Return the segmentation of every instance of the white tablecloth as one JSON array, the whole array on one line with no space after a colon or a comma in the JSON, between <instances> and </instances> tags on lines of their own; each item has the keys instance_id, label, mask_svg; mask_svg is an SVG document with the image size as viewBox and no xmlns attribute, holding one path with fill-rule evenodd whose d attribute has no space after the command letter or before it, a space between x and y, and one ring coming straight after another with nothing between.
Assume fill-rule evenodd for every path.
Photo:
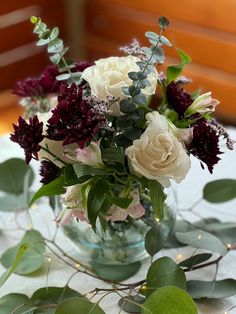
<instances>
[{"instance_id":1,"label":"white tablecloth","mask_svg":"<svg viewBox=\"0 0 236 314\"><path fill-rule=\"evenodd\" d=\"M222 160L216 168L213 175L210 175L207 170L203 171L200 166L197 160L192 160L192 167L186 179L177 187L178 205L179 209L189 208L199 197L205 183L209 181L221 178L236 178L236 150L232 152L229 151L222 155ZM0 297L6 294L16 292L22 293L31 296L35 290L46 285L46 275L49 262L45 261L45 267L32 276L21 276L13 274L2 287L0 291ZM236 200L225 203L213 205L203 201L197 205L195 212L201 217L214 216L225 221L236 221ZM53 218L48 207L43 203L36 208L32 208L31 212L33 219L33 227L39 229L44 235L48 237L52 236L55 227L53 222ZM51 286L64 286L73 270L52 256L52 260L50 272L47 285ZM199 314L223 314L230 308L236 305L236 297L232 297L224 300L204 301L198 302ZM71 288L75 289L82 293L86 293L96 287L107 287L104 283L88 276L81 274L77 274L72 280L70 284ZM236 251L232 251L223 259L219 266L218 279L229 278L236 278ZM9 141L7 136L0 138L0 162L12 157L23 157L23 152L17 145ZM5 230L0 235L0 254L8 247L13 245L18 242L22 235L22 231L16 231L12 232ZM187 274L188 278L195 279L210 280L214 278L215 270L215 266L211 266L204 269L198 270ZM114 295L110 295L101 302L101 306L107 314L115 314L119 313L119 309L117 305L117 297ZM180 253L184 258L189 256L193 253L193 248L164 250L156 256L168 255L175 259ZM13 215L8 213L0 213L0 229L10 229L14 227L15 223ZM63 234L59 233L58 242L68 252L76 256L73 246L68 241ZM133 278L129 279L129 283L143 279L151 261L145 261L139 273ZM19 222L27 227L29 223L24 215L18 215ZM187 219L192 220L200 219L195 214L183 212ZM230 132L233 138L236 139L236 131L232 129ZM229 312L229 314L236 314L236 308ZM38 169L38 165L33 161L33 166ZM0 266L0 272L4 272L4 268ZM37 185L37 180L35 180L35 188Z\"/></svg>"}]
</instances>

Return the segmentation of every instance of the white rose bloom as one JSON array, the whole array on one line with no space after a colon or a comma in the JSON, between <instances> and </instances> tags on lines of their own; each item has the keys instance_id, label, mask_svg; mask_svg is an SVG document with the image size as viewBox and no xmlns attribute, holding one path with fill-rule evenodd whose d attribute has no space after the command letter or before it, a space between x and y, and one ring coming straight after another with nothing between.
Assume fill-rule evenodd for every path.
<instances>
[{"instance_id":1,"label":"white rose bloom","mask_svg":"<svg viewBox=\"0 0 236 314\"><path fill-rule=\"evenodd\" d=\"M134 71L136 72L140 70L136 62L140 61L140 59L136 57L132 56L127 56L123 57L112 57L96 60L95 65L87 68L83 71L82 78L89 83L91 89L92 95L106 101L108 96L112 96L118 98L121 100L127 98L122 92L121 88L132 84L132 80L128 77L128 73ZM153 72L148 75L147 79L150 85L143 89L141 92L147 96L154 95L156 88L158 75L154 66L153 68ZM113 113L116 116L121 114L116 108L116 112Z\"/></svg>"},{"instance_id":2,"label":"white rose bloom","mask_svg":"<svg viewBox=\"0 0 236 314\"><path fill-rule=\"evenodd\" d=\"M158 181L165 187L170 186L170 181L171 179L177 182L182 181L185 177L189 170L191 165L190 159L184 148L182 141L177 138L173 133L167 119L157 112L147 113L146 118L149 123L145 131L139 139L134 141L132 146L128 147L126 150L126 154L128 157L129 165L131 172L138 176L143 176L149 179Z\"/></svg>"}]
</instances>

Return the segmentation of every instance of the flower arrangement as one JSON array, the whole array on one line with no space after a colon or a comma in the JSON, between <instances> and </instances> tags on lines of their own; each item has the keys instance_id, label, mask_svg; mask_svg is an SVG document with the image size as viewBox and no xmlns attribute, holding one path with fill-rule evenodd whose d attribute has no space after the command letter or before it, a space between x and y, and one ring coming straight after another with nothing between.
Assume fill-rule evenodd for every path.
<instances>
[{"instance_id":1,"label":"flower arrangement","mask_svg":"<svg viewBox=\"0 0 236 314\"><path fill-rule=\"evenodd\" d=\"M198 159L202 167L207 167L210 173L221 158L223 141L228 149L233 149L233 142L224 128L212 116L219 102L211 97L211 92L189 94L184 88L190 81L182 75L182 70L192 59L182 51L177 48L180 64L167 66L166 73L158 71L158 66L164 62L163 46L173 46L163 34L170 22L164 17L159 18L160 33L145 32L151 47L142 47L135 41L129 46L121 48L126 56L101 59L91 63L86 61L74 62L64 57L67 51L56 27L50 30L40 18L32 17L31 21L35 26L34 31L39 37L37 45L46 45L53 65L46 68L39 78L29 78L17 83L14 93L21 97L20 103L25 107L25 117L20 117L10 140L19 144L24 150L27 165L33 158L41 162L40 174L42 186L31 199L31 204L43 196L61 195L62 209L55 220L66 226L72 221L84 221L98 233L98 222L105 232L111 225L117 234L122 222L131 225L138 220L150 223L145 236L145 248L152 257L161 249L166 238L159 227L165 216L166 189L174 182L182 182L191 167L191 155ZM104 313L98 303L109 293L117 293L120 298L118 305L127 312L157 313L157 309L166 314L197 313L197 308L189 294L195 299L228 297L235 294L235 279L216 280L219 262L235 245L235 237L227 246L222 235L222 229L232 228L232 223L204 219L194 224L188 223L175 234L174 242L197 248L192 255L178 264L169 257L165 256L151 262L145 279L131 284L120 283L138 270L135 263L124 269L113 268L113 276L107 274L107 265L97 273L93 264L93 272L82 263L74 265L75 259L62 250L55 240L44 239L36 230L28 230L18 246L14 248L15 258L12 253L12 248L6 251L1 259L4 266L9 266L8 260L12 261L12 266L0 279L1 286L19 264L26 273L30 273L24 263L28 263L27 259L21 259L26 250L34 263L37 257L41 261L30 270L35 271L43 262L42 256L34 255L44 251L47 240L64 256L60 259L78 272L99 279L103 278L112 288L95 288L91 293L106 293L96 304L68 288L47 287L35 292L38 296L43 295L43 302L35 304L35 295L29 299L22 295L22 304L16 307L52 309L67 313L69 306L75 314L82 308L87 312ZM210 202L223 202L235 198L235 179L213 181L204 187L203 198ZM185 272L205 267L216 264L216 273L213 281L186 280ZM3 296L2 306L11 304L17 295ZM210 250L220 256L210 261L212 254L206 253L195 254L198 249ZM1 169L10 169L15 160L10 160L0 165ZM119 293L129 291L124 297ZM113 277L117 271L119 279ZM61 295L57 303L57 297L61 290ZM18 159L19 169L23 166ZM24 166L24 180L27 172Z\"/></svg>"}]
</instances>

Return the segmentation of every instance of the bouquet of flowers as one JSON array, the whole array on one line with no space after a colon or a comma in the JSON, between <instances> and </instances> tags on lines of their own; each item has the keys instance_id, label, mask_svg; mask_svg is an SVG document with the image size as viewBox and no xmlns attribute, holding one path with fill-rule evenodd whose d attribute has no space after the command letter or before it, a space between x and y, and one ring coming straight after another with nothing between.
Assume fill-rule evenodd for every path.
<instances>
[{"instance_id":1,"label":"bouquet of flowers","mask_svg":"<svg viewBox=\"0 0 236 314\"><path fill-rule=\"evenodd\" d=\"M41 161L40 175L43 185L33 197L31 204L42 196L61 195L62 209L56 220L62 224L67 224L70 220L85 221L96 230L98 220L104 230L110 225L123 221L133 221L139 219L150 219L157 222L163 218L165 208L164 203L166 198L165 189L170 186L172 181L181 182L187 174L191 166L190 155L200 160L203 169L206 165L211 174L222 153L222 138L229 150L234 147L225 129L213 118L212 114L219 102L208 92L201 95L197 92L190 95L184 88L190 81L182 75L182 70L192 59L182 51L176 48L181 63L168 66L165 73L159 71L158 66L164 63L164 46L173 46L163 34L169 23L165 16L159 19L160 33L148 32L145 35L150 43L150 47L140 47L137 41L133 41L130 46L121 48L125 56L104 58L91 63L86 61L75 62L65 57L67 49L58 35L59 31L57 27L50 30L40 18L32 17L31 21L35 25L34 32L39 38L37 45L46 45L53 65L47 67L40 77L27 79L17 83L13 92L21 97L20 103L25 107L25 118L19 117L18 125L14 125L14 132L11 136L11 140L17 143L24 149L27 165L32 158Z\"/></svg>"}]
</instances>

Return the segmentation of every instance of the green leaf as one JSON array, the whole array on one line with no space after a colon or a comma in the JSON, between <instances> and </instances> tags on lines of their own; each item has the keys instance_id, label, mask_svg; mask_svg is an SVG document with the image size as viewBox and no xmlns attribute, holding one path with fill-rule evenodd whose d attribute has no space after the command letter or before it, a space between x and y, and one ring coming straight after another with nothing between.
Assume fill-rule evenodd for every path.
<instances>
[{"instance_id":1,"label":"green leaf","mask_svg":"<svg viewBox=\"0 0 236 314\"><path fill-rule=\"evenodd\" d=\"M132 264L116 265L105 265L97 263L93 261L92 260L91 265L91 266L94 272L101 278L105 280L109 280L115 282L120 282L125 280L133 276L137 273L141 266L141 262L130 263Z\"/></svg>"},{"instance_id":2,"label":"green leaf","mask_svg":"<svg viewBox=\"0 0 236 314\"><path fill-rule=\"evenodd\" d=\"M58 27L54 27L51 32L50 35L50 39L53 40L57 38L59 34L59 28Z\"/></svg>"},{"instance_id":3,"label":"green leaf","mask_svg":"<svg viewBox=\"0 0 236 314\"><path fill-rule=\"evenodd\" d=\"M230 200L236 197L236 180L230 179L219 179L221 180L217 180L207 183L205 186L203 190L203 198L209 202L216 203L225 202Z\"/></svg>"},{"instance_id":4,"label":"green leaf","mask_svg":"<svg viewBox=\"0 0 236 314\"><path fill-rule=\"evenodd\" d=\"M4 296L0 298L0 313L5 314L11 313L18 314L23 314L24 304L30 304L30 299L25 295L16 293L12 293L10 294L4 295Z\"/></svg>"},{"instance_id":5,"label":"green leaf","mask_svg":"<svg viewBox=\"0 0 236 314\"><path fill-rule=\"evenodd\" d=\"M51 62L55 64L58 64L60 62L61 58L61 54L60 53L56 53L51 56L50 57Z\"/></svg>"},{"instance_id":6,"label":"green leaf","mask_svg":"<svg viewBox=\"0 0 236 314\"><path fill-rule=\"evenodd\" d=\"M28 200L25 195L25 193L23 193L18 195L12 194L5 194L4 196L0 197L0 211L18 211L25 210L29 208ZM33 194L31 191L30 193L31 197Z\"/></svg>"},{"instance_id":7,"label":"green leaf","mask_svg":"<svg viewBox=\"0 0 236 314\"><path fill-rule=\"evenodd\" d=\"M124 113L130 113L134 111L135 111L136 107L136 105L131 101L127 99L123 99L122 101L121 99L120 106L120 110Z\"/></svg>"},{"instance_id":8,"label":"green leaf","mask_svg":"<svg viewBox=\"0 0 236 314\"><path fill-rule=\"evenodd\" d=\"M13 271L18 274L23 274L21 275L29 274L35 271L41 267L44 261L45 246L43 237L38 231L34 230L27 231L19 244L13 247L6 250L1 257L0 261L5 268L9 268L17 259L17 264ZM18 258L17 255L21 247L24 248L23 253Z\"/></svg>"},{"instance_id":9,"label":"green leaf","mask_svg":"<svg viewBox=\"0 0 236 314\"><path fill-rule=\"evenodd\" d=\"M55 311L55 314L79 314L77 313L86 314L105 314L105 312L101 309L97 303L93 303L83 298L76 297L64 301L59 305L58 306Z\"/></svg>"},{"instance_id":10,"label":"green leaf","mask_svg":"<svg viewBox=\"0 0 236 314\"><path fill-rule=\"evenodd\" d=\"M33 182L34 178L34 174L32 169L30 166L26 165L25 161L22 159L16 158L12 158L0 164L0 190L7 193L10 193L18 195L24 192L24 187L23 183L26 175L30 176L29 177L29 187Z\"/></svg>"},{"instance_id":11,"label":"green leaf","mask_svg":"<svg viewBox=\"0 0 236 314\"><path fill-rule=\"evenodd\" d=\"M60 53L62 51L63 47L63 41L61 39L58 38L54 39L55 40L49 42L48 47L48 53Z\"/></svg>"},{"instance_id":12,"label":"green leaf","mask_svg":"<svg viewBox=\"0 0 236 314\"><path fill-rule=\"evenodd\" d=\"M119 163L123 165L124 165L124 160L125 156L123 148L119 147L109 147L111 148L102 149L101 152L102 156L102 160L109 164Z\"/></svg>"},{"instance_id":13,"label":"green leaf","mask_svg":"<svg viewBox=\"0 0 236 314\"><path fill-rule=\"evenodd\" d=\"M146 96L142 93L140 93L140 94L133 97L133 100L136 104L141 105L145 105L147 101L147 100Z\"/></svg>"},{"instance_id":14,"label":"green leaf","mask_svg":"<svg viewBox=\"0 0 236 314\"><path fill-rule=\"evenodd\" d=\"M81 163L80 165L79 163L74 165L73 166L73 167L78 178L79 179L84 176L103 176L104 174L104 169L94 168L92 167Z\"/></svg>"},{"instance_id":15,"label":"green leaf","mask_svg":"<svg viewBox=\"0 0 236 314\"><path fill-rule=\"evenodd\" d=\"M177 49L178 54L181 60L181 63L176 65L172 65L167 68L167 79L166 84L168 85L173 81L181 74L184 67L191 62L191 58L181 50L179 49Z\"/></svg>"},{"instance_id":16,"label":"green leaf","mask_svg":"<svg viewBox=\"0 0 236 314\"><path fill-rule=\"evenodd\" d=\"M107 200L111 203L116 205L120 207L125 209L128 208L128 207L133 200L132 198L124 197L119 197L107 196Z\"/></svg>"},{"instance_id":17,"label":"green leaf","mask_svg":"<svg viewBox=\"0 0 236 314\"><path fill-rule=\"evenodd\" d=\"M166 17L162 16L160 16L158 21L160 28L162 28L164 31L169 25L169 21Z\"/></svg>"},{"instance_id":18,"label":"green leaf","mask_svg":"<svg viewBox=\"0 0 236 314\"><path fill-rule=\"evenodd\" d=\"M88 194L87 207L88 217L89 221L94 229L95 229L96 221L98 215L104 201L105 201L107 194L108 187L106 182L104 180L100 180L95 183L94 183L90 189Z\"/></svg>"},{"instance_id":19,"label":"green leaf","mask_svg":"<svg viewBox=\"0 0 236 314\"><path fill-rule=\"evenodd\" d=\"M149 186L150 196L153 208L155 212L157 217L161 220L163 218L163 214L164 202L166 198L166 194L164 192L162 185L158 182L153 180L149 180Z\"/></svg>"},{"instance_id":20,"label":"green leaf","mask_svg":"<svg viewBox=\"0 0 236 314\"><path fill-rule=\"evenodd\" d=\"M161 35L160 38L161 43L167 46L171 47L173 45L171 43L165 36Z\"/></svg>"},{"instance_id":21,"label":"green leaf","mask_svg":"<svg viewBox=\"0 0 236 314\"><path fill-rule=\"evenodd\" d=\"M198 311L196 305L189 294L185 291L176 287L168 286L159 289L154 292L145 302L142 306L142 314L198 314Z\"/></svg>"},{"instance_id":22,"label":"green leaf","mask_svg":"<svg viewBox=\"0 0 236 314\"><path fill-rule=\"evenodd\" d=\"M60 303L65 300L75 297L80 297L81 295L80 293L72 289L67 286L63 287L46 287L38 289L32 296L31 298L31 302L34 306L38 306L43 305L45 310L47 310L46 314L53 313L54 313L54 309L49 307L52 304L56 304ZM42 313L42 309L41 309L34 311L34 314L38 313ZM48 309L47 307L46 309L45 305L49 305Z\"/></svg>"},{"instance_id":23,"label":"green leaf","mask_svg":"<svg viewBox=\"0 0 236 314\"><path fill-rule=\"evenodd\" d=\"M180 268L181 267L174 262L171 258L167 257L162 257L153 262L149 268L147 275L147 280L146 285L147 289L145 289L145 294L148 295L152 294L157 288L159 288L170 285L178 287L186 290L186 279L184 271Z\"/></svg>"},{"instance_id":24,"label":"green leaf","mask_svg":"<svg viewBox=\"0 0 236 314\"><path fill-rule=\"evenodd\" d=\"M147 31L146 33L145 31L145 37L148 37L146 38L153 40L151 41L157 42L159 37L156 33L151 31Z\"/></svg>"},{"instance_id":25,"label":"green leaf","mask_svg":"<svg viewBox=\"0 0 236 314\"><path fill-rule=\"evenodd\" d=\"M58 81L67 80L72 76L68 73L63 73L65 74L61 74L57 76L56 77L56 78Z\"/></svg>"},{"instance_id":26,"label":"green leaf","mask_svg":"<svg viewBox=\"0 0 236 314\"><path fill-rule=\"evenodd\" d=\"M218 253L222 256L223 256L227 253L227 249L225 245L222 243L220 239L213 235L209 233L199 229L200 230L195 230L184 233L177 232L176 235L178 241L196 248L204 249Z\"/></svg>"},{"instance_id":27,"label":"green leaf","mask_svg":"<svg viewBox=\"0 0 236 314\"><path fill-rule=\"evenodd\" d=\"M192 296L193 298L198 299L202 298L217 299L225 298L233 296L236 294L236 280L232 279L223 279L225 280L213 281L198 281L196 280L188 281L187 285L188 291Z\"/></svg>"},{"instance_id":28,"label":"green leaf","mask_svg":"<svg viewBox=\"0 0 236 314\"><path fill-rule=\"evenodd\" d=\"M118 304L121 309L128 313L141 313L141 308L141 304L143 304L145 300L145 298L138 295L134 295L136 296L131 296L123 297L119 300ZM140 306L138 305L137 304L137 303L140 304Z\"/></svg>"},{"instance_id":29,"label":"green leaf","mask_svg":"<svg viewBox=\"0 0 236 314\"><path fill-rule=\"evenodd\" d=\"M139 129L135 128L126 128L123 133L124 136L130 140L133 141L136 139L139 139L142 133L143 132Z\"/></svg>"},{"instance_id":30,"label":"green leaf","mask_svg":"<svg viewBox=\"0 0 236 314\"><path fill-rule=\"evenodd\" d=\"M9 269L1 275L0 280L0 287L2 286L12 273L16 271L17 267L25 253L28 248L28 244L23 244L19 247L18 248L14 257L15 258L11 260L9 264L8 262L9 268Z\"/></svg>"},{"instance_id":31,"label":"green leaf","mask_svg":"<svg viewBox=\"0 0 236 314\"><path fill-rule=\"evenodd\" d=\"M43 196L48 196L59 195L65 193L64 183L64 176L61 176L57 178L49 183L42 186L34 195L30 202L29 206L33 206L31 205L37 200Z\"/></svg>"},{"instance_id":32,"label":"green leaf","mask_svg":"<svg viewBox=\"0 0 236 314\"><path fill-rule=\"evenodd\" d=\"M145 248L149 255L153 256L162 249L166 238L164 231L161 225L157 225L148 230L148 231L145 236Z\"/></svg>"},{"instance_id":33,"label":"green leaf","mask_svg":"<svg viewBox=\"0 0 236 314\"><path fill-rule=\"evenodd\" d=\"M189 268L191 268L196 265L200 264L208 260L212 257L212 254L208 253L200 253L202 254L197 254L190 257L186 259L179 263L179 266Z\"/></svg>"}]
</instances>

